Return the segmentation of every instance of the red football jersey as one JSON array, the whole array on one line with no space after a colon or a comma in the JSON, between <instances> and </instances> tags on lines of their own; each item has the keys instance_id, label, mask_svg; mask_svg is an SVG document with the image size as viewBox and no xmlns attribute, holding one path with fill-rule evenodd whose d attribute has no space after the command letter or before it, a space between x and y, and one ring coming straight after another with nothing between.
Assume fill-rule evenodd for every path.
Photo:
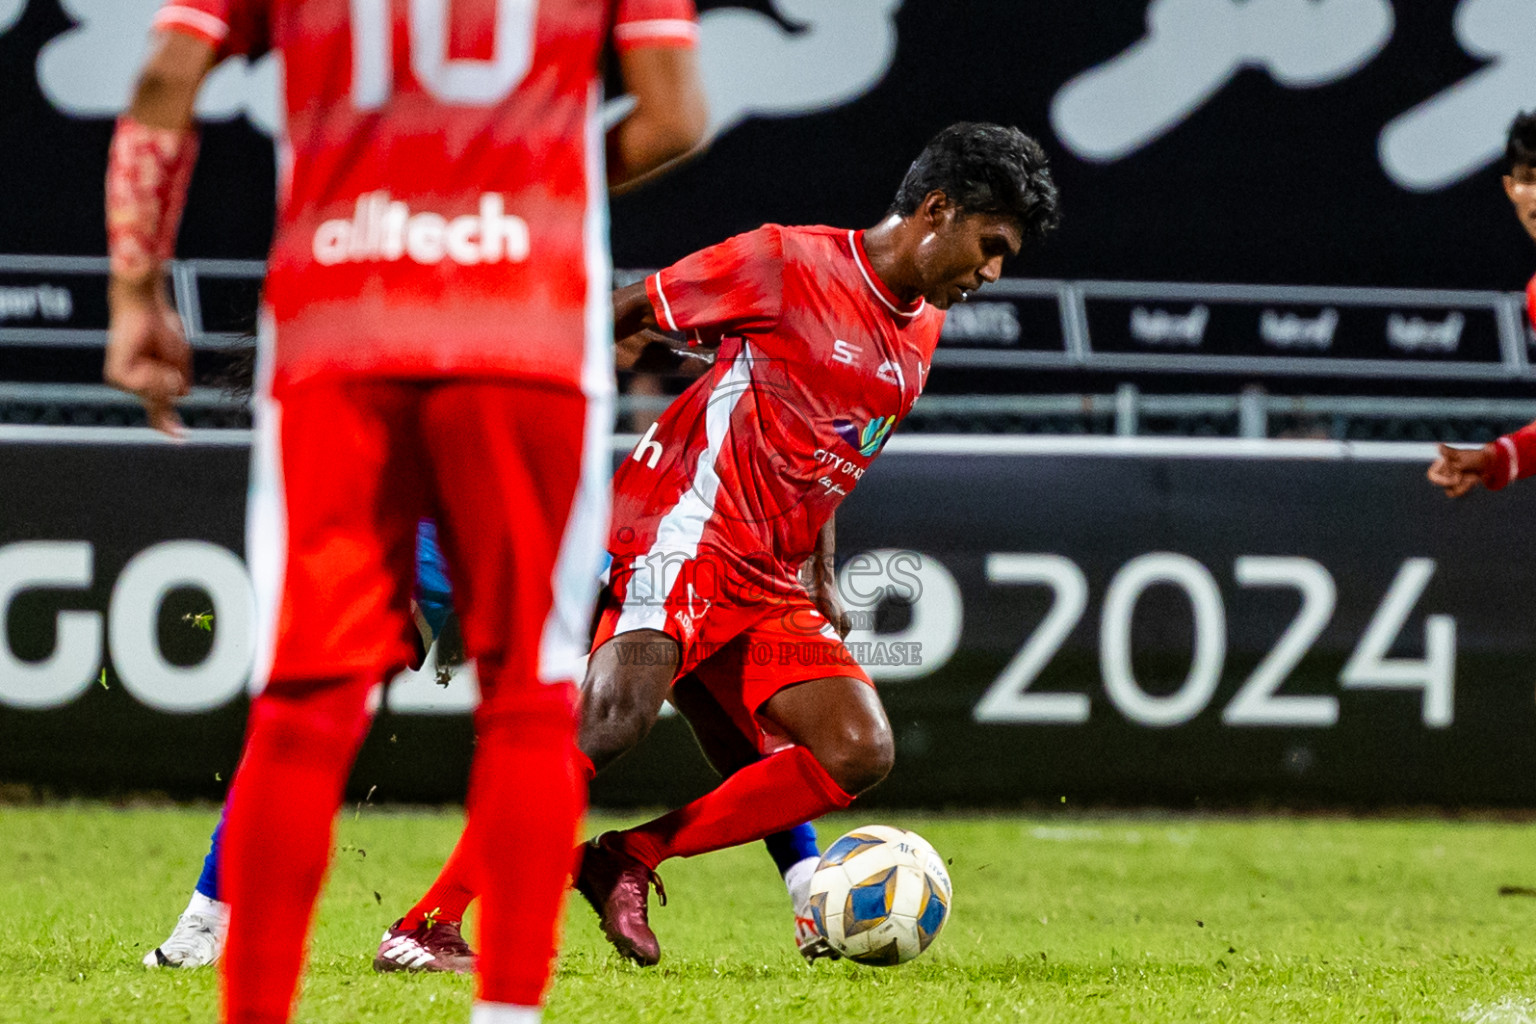
<instances>
[{"instance_id":1,"label":"red football jersey","mask_svg":"<svg viewBox=\"0 0 1536 1024\"><path fill-rule=\"evenodd\" d=\"M1526 290L1527 298L1527 306L1528 318L1533 328L1536 328L1536 275L1529 282Z\"/></svg>"},{"instance_id":2,"label":"red football jersey","mask_svg":"<svg viewBox=\"0 0 1536 1024\"><path fill-rule=\"evenodd\" d=\"M619 0L616 14L610 0L168 0L157 15L157 27L190 32L216 45L221 56L282 51L286 129L279 143L281 177L278 219L264 296L275 326L274 391L315 377L343 375L513 377L579 388L585 364L589 388L607 381L609 284L604 153L598 117L601 54L611 32L615 46L692 45L698 35L692 0Z\"/></svg>"},{"instance_id":3,"label":"red football jersey","mask_svg":"<svg viewBox=\"0 0 1536 1024\"><path fill-rule=\"evenodd\" d=\"M857 481L923 390L944 315L923 301L904 307L874 273L863 248L861 231L769 225L694 254L646 280L657 320L666 328L707 339L723 338L715 365L670 406L616 472L611 550L616 559L657 559L656 565L709 550L744 578L781 593L794 589L796 568L811 554L820 528Z\"/></svg>"}]
</instances>

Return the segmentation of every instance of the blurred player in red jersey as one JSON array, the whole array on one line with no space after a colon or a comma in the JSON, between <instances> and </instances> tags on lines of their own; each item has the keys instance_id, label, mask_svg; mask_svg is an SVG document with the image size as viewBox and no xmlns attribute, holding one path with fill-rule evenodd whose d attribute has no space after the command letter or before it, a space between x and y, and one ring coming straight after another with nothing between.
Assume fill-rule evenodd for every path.
<instances>
[{"instance_id":1,"label":"blurred player in red jersey","mask_svg":"<svg viewBox=\"0 0 1536 1024\"><path fill-rule=\"evenodd\" d=\"M1428 479L1451 497L1460 497L1480 483L1490 490L1500 490L1516 480L1536 474L1536 422L1477 449L1460 449L1441 444L1439 456L1428 470ZM1536 111L1519 115L1511 125L1507 139L1504 188L1523 229L1536 242ZM1536 328L1536 276L1527 285L1527 308L1529 321Z\"/></svg>"},{"instance_id":2,"label":"blurred player in red jersey","mask_svg":"<svg viewBox=\"0 0 1536 1024\"><path fill-rule=\"evenodd\" d=\"M872 683L841 641L848 628L833 575L834 513L925 386L946 309L1000 276L1003 259L1044 238L1057 221L1057 194L1039 145L1015 128L961 122L936 135L910 168L885 219L867 231L769 225L724 241L614 294L616 334L628 347L672 333L718 353L714 365L663 413L615 474L610 579L583 690L580 748L593 775L643 739L670 693L727 777L700 800L636 828L605 834L585 847L577 882L619 952L641 964L656 964L661 949L647 922L648 891L660 862L763 839L842 807L887 775L894 757L891 730Z\"/></svg>"},{"instance_id":3,"label":"blurred player in red jersey","mask_svg":"<svg viewBox=\"0 0 1536 1024\"><path fill-rule=\"evenodd\" d=\"M605 526L612 381L600 61L613 9L592 0L168 0L157 16L158 39L111 146L106 197L112 271L107 380L142 397L154 427L179 432L174 400L188 388L189 352L164 291L164 271L197 149L190 114L200 82L223 56L281 50L285 66L279 214L265 287L247 550L257 594L257 669L245 752L230 793L222 886L230 905L223 1017L234 1024L269 1024L289 1020L337 807L381 678L411 656L406 618L417 520L434 516L459 593L463 634L483 686L466 824L467 868L484 894L476 1024L521 1024L539 1019L585 787L574 751L575 687ZM704 129L691 0L625 0L614 33L637 110L608 137L608 180L631 180L695 146Z\"/></svg>"}]
</instances>

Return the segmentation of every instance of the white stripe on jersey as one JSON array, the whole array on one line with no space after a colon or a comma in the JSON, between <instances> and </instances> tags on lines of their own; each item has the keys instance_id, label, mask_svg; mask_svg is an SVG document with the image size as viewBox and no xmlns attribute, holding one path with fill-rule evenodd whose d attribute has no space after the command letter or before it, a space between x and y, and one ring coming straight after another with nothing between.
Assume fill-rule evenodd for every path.
<instances>
[{"instance_id":1,"label":"white stripe on jersey","mask_svg":"<svg viewBox=\"0 0 1536 1024\"><path fill-rule=\"evenodd\" d=\"M685 19L655 19L643 21L627 22L616 25L613 30L615 40L628 43L643 40L668 39L682 42L697 43L700 37L700 27L696 22Z\"/></svg>"},{"instance_id":2,"label":"white stripe on jersey","mask_svg":"<svg viewBox=\"0 0 1536 1024\"><path fill-rule=\"evenodd\" d=\"M677 326L670 309L670 305L664 293L660 272L652 276L655 282L657 295L661 298L663 308L662 313L670 330L676 332L681 330Z\"/></svg>"},{"instance_id":3,"label":"white stripe on jersey","mask_svg":"<svg viewBox=\"0 0 1536 1024\"><path fill-rule=\"evenodd\" d=\"M186 27L219 43L226 39L230 31L228 23L205 11L180 5L163 7L153 19L153 28L158 30L177 25Z\"/></svg>"},{"instance_id":4,"label":"white stripe on jersey","mask_svg":"<svg viewBox=\"0 0 1536 1024\"><path fill-rule=\"evenodd\" d=\"M615 384L612 342L611 262L608 247L608 218L604 144L600 114L602 99L600 86L594 86L589 95L586 123L586 184L588 195L583 229L587 288L584 316L585 336L581 384L586 401L581 474L562 538L552 577L553 601L540 638L538 674L542 682L579 681L579 662L588 652L592 613L604 558L611 503L611 438Z\"/></svg>"},{"instance_id":5,"label":"white stripe on jersey","mask_svg":"<svg viewBox=\"0 0 1536 1024\"><path fill-rule=\"evenodd\" d=\"M866 268L860 253L855 231L849 230L848 239L854 262L866 284L877 300L893 314L908 319L915 317L924 310L926 299L921 300L916 308L910 311L903 311L891 303L881 291Z\"/></svg>"},{"instance_id":6,"label":"white stripe on jersey","mask_svg":"<svg viewBox=\"0 0 1536 1024\"><path fill-rule=\"evenodd\" d=\"M263 306L258 323L256 387L253 414L253 435L247 499L246 550L255 601L256 618L254 660L249 688L253 695L263 691L268 681L276 650L278 617L280 611L287 556L286 498L281 459L281 405L271 395L275 326L270 310Z\"/></svg>"},{"instance_id":7,"label":"white stripe on jersey","mask_svg":"<svg viewBox=\"0 0 1536 1024\"><path fill-rule=\"evenodd\" d=\"M655 540L645 557L633 567L615 634L637 629L660 629L665 621L666 573L681 560L694 559L707 522L712 517L720 480L715 466L728 438L732 417L739 402L751 391L754 360L750 345L743 342L740 353L707 398L705 419L706 447L697 461L694 477L676 504L660 519Z\"/></svg>"}]
</instances>

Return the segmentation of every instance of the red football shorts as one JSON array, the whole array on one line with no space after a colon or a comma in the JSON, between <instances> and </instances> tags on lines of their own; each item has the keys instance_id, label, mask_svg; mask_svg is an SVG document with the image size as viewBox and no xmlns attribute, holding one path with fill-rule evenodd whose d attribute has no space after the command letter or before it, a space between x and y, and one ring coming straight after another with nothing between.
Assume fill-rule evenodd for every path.
<instances>
[{"instance_id":1,"label":"red football shorts","mask_svg":"<svg viewBox=\"0 0 1536 1024\"><path fill-rule=\"evenodd\" d=\"M757 713L773 694L801 682L830 677L850 677L874 686L831 625L806 594L769 594L733 577L722 562L703 553L694 558L615 560L592 646L593 651L615 636L638 629L656 629L675 639L682 649L677 678L693 673L737 726L765 755L791 743ZM645 657L643 648L620 657Z\"/></svg>"},{"instance_id":2,"label":"red football shorts","mask_svg":"<svg viewBox=\"0 0 1536 1024\"><path fill-rule=\"evenodd\" d=\"M499 663L501 678L573 682L586 644L608 516L608 404L571 391L507 381L406 381L359 379L301 384L261 407L253 461L248 546L259 611L256 686L369 673L383 675L405 664L410 654L409 598L414 577L417 521L426 515L436 518L468 654Z\"/></svg>"}]
</instances>

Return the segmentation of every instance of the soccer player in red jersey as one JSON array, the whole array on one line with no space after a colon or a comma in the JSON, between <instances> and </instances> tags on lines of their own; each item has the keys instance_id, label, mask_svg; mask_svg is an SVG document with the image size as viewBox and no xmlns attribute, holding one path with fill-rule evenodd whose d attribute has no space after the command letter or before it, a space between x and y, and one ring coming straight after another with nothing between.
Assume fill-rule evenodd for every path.
<instances>
[{"instance_id":1,"label":"soccer player in red jersey","mask_svg":"<svg viewBox=\"0 0 1536 1024\"><path fill-rule=\"evenodd\" d=\"M1480 483L1490 490L1500 490L1516 480L1536 474L1536 422L1476 449L1460 449L1441 444L1437 458L1428 470L1428 479L1451 497L1460 497ZM1523 229L1536 242L1536 112L1519 114L1511 126L1507 137L1504 188ZM1536 328L1536 276L1527 285L1527 312L1531 324Z\"/></svg>"},{"instance_id":2,"label":"soccer player in red jersey","mask_svg":"<svg viewBox=\"0 0 1536 1024\"><path fill-rule=\"evenodd\" d=\"M885 219L867 230L769 225L717 244L614 294L614 312L621 351L681 334L686 346L717 351L715 362L648 430L614 476L613 564L582 692L581 750L593 775L643 739L670 694L725 777L721 786L685 807L633 829L606 834L584 847L576 884L598 913L605 933L624 956L649 966L661 953L647 920L648 891L660 862L763 839L842 807L886 776L894 757L890 728L872 683L841 641L848 628L833 576L834 513L925 386L946 309L1000 276L1003 259L1044 238L1057 222L1057 193L1040 146L1016 128L961 122L936 135L911 166ZM416 912L445 897L459 913L474 891L454 856Z\"/></svg>"},{"instance_id":3,"label":"soccer player in red jersey","mask_svg":"<svg viewBox=\"0 0 1536 1024\"><path fill-rule=\"evenodd\" d=\"M189 352L164 291L164 270L197 151L190 113L200 82L222 56L281 50L285 67L279 215L265 287L247 550L257 594L257 664L245 753L230 792L222 885L230 905L223 1017L233 1024L269 1024L289 1020L341 792L384 674L410 658L406 616L418 519L433 516L457 586L466 650L477 659L482 690L466 827L467 868L484 900L476 1024L522 1024L539 1019L586 785L576 765L574 676L585 644L606 512L612 381L603 139L598 124L600 55L609 32L610 4L585 0L168 0L155 19L160 36L111 145L106 198L112 271L107 380L142 397L153 426L177 433L174 401L189 385ZM616 30L638 109L608 137L608 180L629 180L687 151L703 134L691 0L623 0L631 13Z\"/></svg>"},{"instance_id":4,"label":"soccer player in red jersey","mask_svg":"<svg viewBox=\"0 0 1536 1024\"><path fill-rule=\"evenodd\" d=\"M668 409L622 464L614 480L613 566L583 690L580 746L595 773L641 740L674 683L688 678L761 754L700 799L648 823L601 836L586 847L576 882L618 950L641 965L657 963L660 947L647 922L647 895L660 862L749 842L844 806L887 775L894 755L890 728L874 687L842 642L843 616L832 569L833 515L925 386L946 309L1000 276L1003 260L1045 235L1056 222L1057 195L1040 145L1015 128L962 122L939 132L912 164L886 217L868 230L768 225L692 255L615 295L617 335L666 330L718 350L715 365ZM809 560L812 583L802 587L798 570Z\"/></svg>"}]
</instances>

